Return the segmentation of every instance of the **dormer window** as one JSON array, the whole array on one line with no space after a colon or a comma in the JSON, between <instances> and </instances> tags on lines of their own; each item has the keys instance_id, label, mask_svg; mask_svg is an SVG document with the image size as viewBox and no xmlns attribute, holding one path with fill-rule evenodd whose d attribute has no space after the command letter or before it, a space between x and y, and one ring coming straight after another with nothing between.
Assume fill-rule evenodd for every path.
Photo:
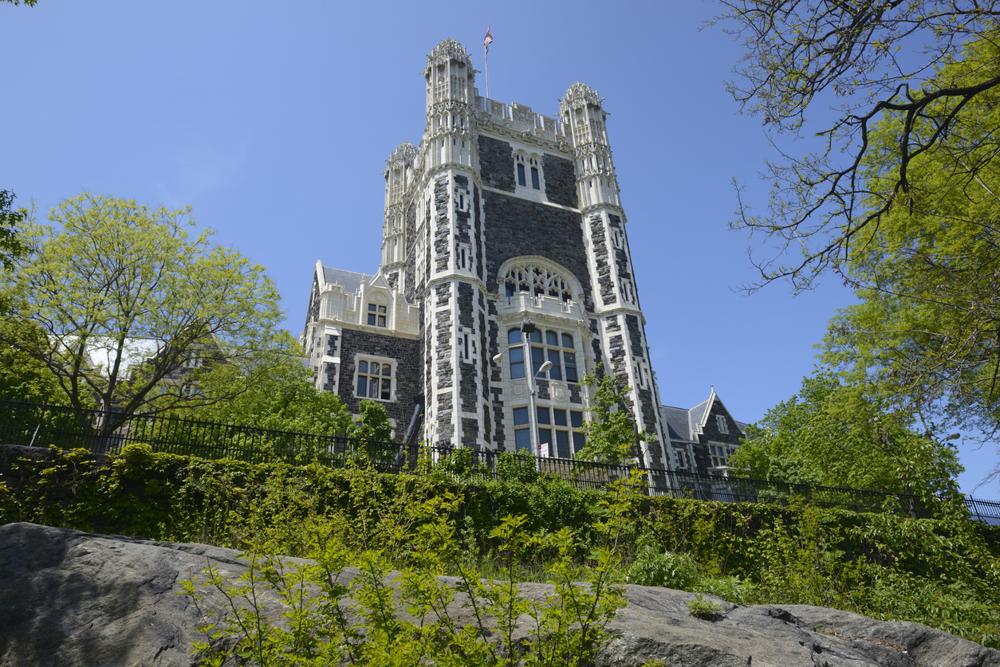
<instances>
[{"instance_id":1,"label":"dormer window","mask_svg":"<svg viewBox=\"0 0 1000 667\"><path fill-rule=\"evenodd\" d=\"M367 324L370 326L375 326L385 328L387 325L387 306L373 303L368 304Z\"/></svg>"}]
</instances>

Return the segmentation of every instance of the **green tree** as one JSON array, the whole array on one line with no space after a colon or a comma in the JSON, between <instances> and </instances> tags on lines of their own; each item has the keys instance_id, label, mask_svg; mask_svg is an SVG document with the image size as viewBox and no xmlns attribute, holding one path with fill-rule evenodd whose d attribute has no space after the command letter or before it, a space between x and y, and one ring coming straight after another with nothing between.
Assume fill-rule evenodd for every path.
<instances>
[{"instance_id":1,"label":"green tree","mask_svg":"<svg viewBox=\"0 0 1000 667\"><path fill-rule=\"evenodd\" d=\"M810 484L875 489L916 496L925 499L958 493L954 479L961 471L954 448L928 435L914 432L908 413L893 410L869 387L844 384L835 374L820 372L804 379L797 395L769 410L761 421L749 427L746 438L729 460L736 473L760 479L776 479Z\"/></svg>"},{"instance_id":2,"label":"green tree","mask_svg":"<svg viewBox=\"0 0 1000 667\"><path fill-rule=\"evenodd\" d=\"M352 426L351 415L336 393L315 390L312 377L298 344L286 335L278 348L251 359L251 363L239 364L222 361L209 366L191 379L196 389L208 402L177 410L176 414L183 417L276 430L328 435L346 435Z\"/></svg>"},{"instance_id":3,"label":"green tree","mask_svg":"<svg viewBox=\"0 0 1000 667\"><path fill-rule=\"evenodd\" d=\"M970 43L997 44L1000 0L722 0L726 15L720 19L743 44L744 56L730 90L743 109L760 118L781 156L769 164L766 176L772 187L766 215L754 215L742 200L736 226L763 234L774 254L755 260L763 282L786 277L798 288L807 287L821 274L829 270L850 278L845 261L865 231L878 228L887 214L906 207L913 187L912 168L922 155L947 141L955 158L946 166L949 174L967 173L976 144L948 140L969 135L981 112L981 97L995 95L1000 83L1000 58L982 59L960 77L935 74ZM873 156L880 166L880 187L874 200L864 171ZM881 124L894 140L877 145L870 140L873 128ZM980 152L980 160L991 161L996 153Z\"/></svg>"},{"instance_id":4,"label":"green tree","mask_svg":"<svg viewBox=\"0 0 1000 667\"><path fill-rule=\"evenodd\" d=\"M586 446L575 454L577 459L613 464L619 464L630 458L641 458L641 442L650 440L649 436L638 431L630 406L630 402L627 391L617 377L611 374L605 374L599 379L589 374L584 380L584 384L590 387L595 387L591 403L591 419L585 423Z\"/></svg>"},{"instance_id":5,"label":"green tree","mask_svg":"<svg viewBox=\"0 0 1000 667\"><path fill-rule=\"evenodd\" d=\"M5 190L0 190L0 268L7 272L14 268L16 260L21 257L28 251L19 231L28 220L28 211L24 209L14 209L13 204L15 196L12 192Z\"/></svg>"},{"instance_id":6,"label":"green tree","mask_svg":"<svg viewBox=\"0 0 1000 667\"><path fill-rule=\"evenodd\" d=\"M45 365L55 378L61 394L80 416L80 421L100 435L110 434L133 414L155 412L224 399L183 390L183 384L173 380L192 359L210 349L217 350L228 362L239 365L274 347L279 316L277 292L261 267L254 264L234 250L212 245L209 231L193 235L189 209L154 208L129 200L85 194L64 201L50 215L58 230L30 223L25 229L31 252L20 260L4 291L11 304L11 319L0 330L0 340ZM96 425L85 418L85 409L93 404L107 411ZM24 335L23 327L35 327L40 335Z\"/></svg>"},{"instance_id":7,"label":"green tree","mask_svg":"<svg viewBox=\"0 0 1000 667\"><path fill-rule=\"evenodd\" d=\"M966 426L995 437L1000 430L1000 162L992 159L1000 150L1000 87L977 96L966 105L963 124L940 139L935 146L912 159L908 169L909 189L905 206L893 208L875 227L860 233L847 263L859 302L840 311L831 324L825 343L825 359L855 379L873 378L901 408L921 417L927 429L941 433ZM873 208L879 205L893 186L887 161L898 139L893 122L884 122L872 131L871 142L875 152L866 167ZM938 78L961 86L1000 61L1000 44L984 40L970 46L964 60L950 64L939 73ZM916 128L927 133L934 127L924 120Z\"/></svg>"}]
</instances>

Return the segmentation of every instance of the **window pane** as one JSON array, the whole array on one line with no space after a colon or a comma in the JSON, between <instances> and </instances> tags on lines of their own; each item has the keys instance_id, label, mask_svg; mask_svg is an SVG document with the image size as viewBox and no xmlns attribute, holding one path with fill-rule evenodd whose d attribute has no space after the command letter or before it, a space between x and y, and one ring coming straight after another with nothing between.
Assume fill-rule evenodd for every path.
<instances>
[{"instance_id":1,"label":"window pane","mask_svg":"<svg viewBox=\"0 0 1000 667\"><path fill-rule=\"evenodd\" d=\"M378 312L381 314L386 314L387 310L387 307L385 306L378 306Z\"/></svg>"},{"instance_id":2,"label":"window pane","mask_svg":"<svg viewBox=\"0 0 1000 667\"><path fill-rule=\"evenodd\" d=\"M563 333L562 336L562 347L572 348L574 344L573 343L573 338L571 334Z\"/></svg>"},{"instance_id":3,"label":"window pane","mask_svg":"<svg viewBox=\"0 0 1000 667\"><path fill-rule=\"evenodd\" d=\"M510 364L511 379L516 379L525 378L525 366L523 362L516 362L512 361Z\"/></svg>"},{"instance_id":4,"label":"window pane","mask_svg":"<svg viewBox=\"0 0 1000 667\"><path fill-rule=\"evenodd\" d=\"M529 420L529 413L527 407L518 407L513 409L513 424L518 425L528 424Z\"/></svg>"},{"instance_id":5,"label":"window pane","mask_svg":"<svg viewBox=\"0 0 1000 667\"><path fill-rule=\"evenodd\" d=\"M537 420L539 424L550 424L550 418L549 409L546 407L536 407L537 416Z\"/></svg>"},{"instance_id":6,"label":"window pane","mask_svg":"<svg viewBox=\"0 0 1000 667\"><path fill-rule=\"evenodd\" d=\"M583 413L579 411L570 411L570 418L571 424L574 428L578 428L582 427L583 418L582 415Z\"/></svg>"},{"instance_id":7,"label":"window pane","mask_svg":"<svg viewBox=\"0 0 1000 667\"><path fill-rule=\"evenodd\" d=\"M357 388L356 395L360 397L367 397L367 377L363 376L358 376L357 383Z\"/></svg>"},{"instance_id":8,"label":"window pane","mask_svg":"<svg viewBox=\"0 0 1000 667\"><path fill-rule=\"evenodd\" d=\"M567 417L566 410L560 409L554 409L553 412L554 421L555 425L560 426L567 426Z\"/></svg>"},{"instance_id":9,"label":"window pane","mask_svg":"<svg viewBox=\"0 0 1000 667\"><path fill-rule=\"evenodd\" d=\"M522 332L518 329L515 328L508 331L508 343L513 344L522 342Z\"/></svg>"},{"instance_id":10,"label":"window pane","mask_svg":"<svg viewBox=\"0 0 1000 667\"><path fill-rule=\"evenodd\" d=\"M530 429L515 429L514 433L515 435L515 448L518 450L523 450L530 451L531 449Z\"/></svg>"},{"instance_id":11,"label":"window pane","mask_svg":"<svg viewBox=\"0 0 1000 667\"><path fill-rule=\"evenodd\" d=\"M369 387L368 398L377 398L379 395L379 380L372 378L369 382Z\"/></svg>"},{"instance_id":12,"label":"window pane","mask_svg":"<svg viewBox=\"0 0 1000 667\"><path fill-rule=\"evenodd\" d=\"M558 333L550 330L545 332L546 336L546 342L548 345L559 346L559 340Z\"/></svg>"},{"instance_id":13,"label":"window pane","mask_svg":"<svg viewBox=\"0 0 1000 667\"><path fill-rule=\"evenodd\" d=\"M368 362L366 361L360 361L358 367L359 372L362 373L367 373L368 371Z\"/></svg>"},{"instance_id":14,"label":"window pane","mask_svg":"<svg viewBox=\"0 0 1000 667\"><path fill-rule=\"evenodd\" d=\"M533 347L531 350L531 365L533 374L537 374L540 367L544 360L544 349L539 347Z\"/></svg>"},{"instance_id":15,"label":"window pane","mask_svg":"<svg viewBox=\"0 0 1000 667\"><path fill-rule=\"evenodd\" d=\"M575 354L571 352L564 352L563 355L566 380L570 382L578 382L578 376L575 358Z\"/></svg>"},{"instance_id":16,"label":"window pane","mask_svg":"<svg viewBox=\"0 0 1000 667\"><path fill-rule=\"evenodd\" d=\"M524 362L524 349L521 347L513 347L515 348L510 348L509 353L510 359L512 363L517 362Z\"/></svg>"},{"instance_id":17,"label":"window pane","mask_svg":"<svg viewBox=\"0 0 1000 667\"><path fill-rule=\"evenodd\" d=\"M537 167L531 167L531 173L532 187L537 190L540 189L539 174Z\"/></svg>"},{"instance_id":18,"label":"window pane","mask_svg":"<svg viewBox=\"0 0 1000 667\"><path fill-rule=\"evenodd\" d=\"M551 429L540 428L538 431L538 441L540 444L552 442L552 434Z\"/></svg>"},{"instance_id":19,"label":"window pane","mask_svg":"<svg viewBox=\"0 0 1000 667\"><path fill-rule=\"evenodd\" d=\"M547 352L548 359L552 364L549 374L551 379L558 380L562 380L562 374L560 364L560 355L558 350L550 349Z\"/></svg>"},{"instance_id":20,"label":"window pane","mask_svg":"<svg viewBox=\"0 0 1000 667\"><path fill-rule=\"evenodd\" d=\"M376 324L376 316L377 315L369 313L367 317L367 324L370 326L375 326Z\"/></svg>"},{"instance_id":21,"label":"window pane","mask_svg":"<svg viewBox=\"0 0 1000 667\"><path fill-rule=\"evenodd\" d=\"M379 375L381 372L381 365L373 361L370 365L370 370L371 374L375 375Z\"/></svg>"},{"instance_id":22,"label":"window pane","mask_svg":"<svg viewBox=\"0 0 1000 667\"><path fill-rule=\"evenodd\" d=\"M528 336L530 342L537 343L542 343L542 335L541 331L536 329L530 332Z\"/></svg>"},{"instance_id":23,"label":"window pane","mask_svg":"<svg viewBox=\"0 0 1000 667\"><path fill-rule=\"evenodd\" d=\"M586 443L586 437L584 433L573 432L573 437L574 453L578 452L583 449Z\"/></svg>"},{"instance_id":24,"label":"window pane","mask_svg":"<svg viewBox=\"0 0 1000 667\"><path fill-rule=\"evenodd\" d=\"M570 458L569 432L565 431L556 431L556 437L557 453L560 458Z\"/></svg>"},{"instance_id":25,"label":"window pane","mask_svg":"<svg viewBox=\"0 0 1000 667\"><path fill-rule=\"evenodd\" d=\"M387 378L382 381L381 386L381 399L386 400L391 400L391 380Z\"/></svg>"},{"instance_id":26,"label":"window pane","mask_svg":"<svg viewBox=\"0 0 1000 667\"><path fill-rule=\"evenodd\" d=\"M505 293L507 297L512 297L516 291L515 286L513 282L505 282ZM520 335L520 332L517 333Z\"/></svg>"},{"instance_id":27,"label":"window pane","mask_svg":"<svg viewBox=\"0 0 1000 667\"><path fill-rule=\"evenodd\" d=\"M526 185L525 168L523 164L517 164L517 172L518 184L522 186Z\"/></svg>"},{"instance_id":28,"label":"window pane","mask_svg":"<svg viewBox=\"0 0 1000 667\"><path fill-rule=\"evenodd\" d=\"M368 304L368 312L372 313L376 312L376 304L372 303Z\"/></svg>"}]
</instances>

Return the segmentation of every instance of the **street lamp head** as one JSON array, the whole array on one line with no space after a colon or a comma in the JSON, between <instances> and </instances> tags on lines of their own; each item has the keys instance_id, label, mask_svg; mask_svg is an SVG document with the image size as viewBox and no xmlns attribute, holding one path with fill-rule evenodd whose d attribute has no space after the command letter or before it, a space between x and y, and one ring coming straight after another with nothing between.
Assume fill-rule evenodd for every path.
<instances>
[{"instance_id":1,"label":"street lamp head","mask_svg":"<svg viewBox=\"0 0 1000 667\"><path fill-rule=\"evenodd\" d=\"M552 361L545 361L539 368L538 373L541 374L548 372L552 366Z\"/></svg>"},{"instance_id":2,"label":"street lamp head","mask_svg":"<svg viewBox=\"0 0 1000 667\"><path fill-rule=\"evenodd\" d=\"M492 360L493 364L498 365L501 363L503 357L503 353L498 353L492 357Z\"/></svg>"}]
</instances>

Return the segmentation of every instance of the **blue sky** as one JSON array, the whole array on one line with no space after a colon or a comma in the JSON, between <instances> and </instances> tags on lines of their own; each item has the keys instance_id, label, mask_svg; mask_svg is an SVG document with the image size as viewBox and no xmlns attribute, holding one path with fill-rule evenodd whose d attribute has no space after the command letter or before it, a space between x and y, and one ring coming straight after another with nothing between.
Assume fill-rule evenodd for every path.
<instances>
[{"instance_id":1,"label":"blue sky","mask_svg":"<svg viewBox=\"0 0 1000 667\"><path fill-rule=\"evenodd\" d=\"M363 3L235 1L41 0L35 9L0 5L0 62L4 62L0 186L16 190L21 205L35 205L41 217L61 199L86 190L177 206L192 204L197 222L217 230L217 241L236 247L266 268L280 289L290 330L300 332L314 260L369 273L377 267L383 203L381 174L386 156L402 140L418 142L423 124L422 62L433 45L449 35L465 43L482 70L481 39L488 24L496 37L490 55L490 96L555 116L562 93L577 79L594 86L606 100L609 127L655 368L664 402L688 407L704 399L713 383L735 416L750 422L793 393L814 364L815 348L833 311L851 297L834 279L798 297L780 283L748 296L739 287L754 280L746 235L727 229L736 205L732 178L746 185L746 198L762 210L768 193L758 176L772 152L756 119L741 115L723 87L741 53L723 29L704 25L719 10L715 2L651 2L614 6L601 2L507 4L438 2ZM962 444L963 487L970 491L995 464L996 448ZM1000 497L1000 482L977 488L978 495Z\"/></svg>"}]
</instances>

